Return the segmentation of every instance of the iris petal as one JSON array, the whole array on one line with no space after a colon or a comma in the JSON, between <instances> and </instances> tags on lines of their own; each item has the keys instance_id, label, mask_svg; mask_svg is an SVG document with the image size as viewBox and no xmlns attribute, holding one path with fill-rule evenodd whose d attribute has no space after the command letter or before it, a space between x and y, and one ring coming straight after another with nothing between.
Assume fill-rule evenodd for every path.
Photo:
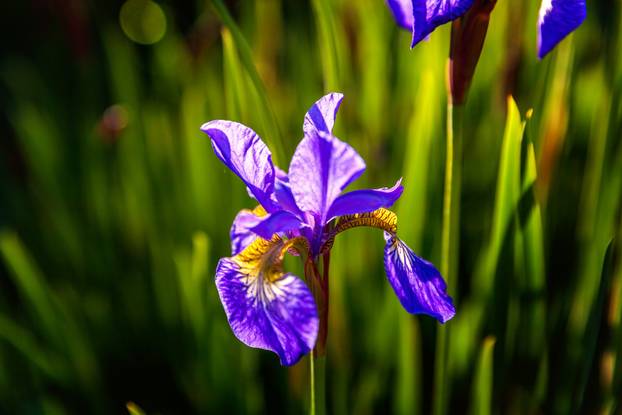
<instances>
[{"instance_id":1,"label":"iris petal","mask_svg":"<svg viewBox=\"0 0 622 415\"><path fill-rule=\"evenodd\" d=\"M236 255L253 242L258 236L251 230L262 221L262 216L265 216L266 213L260 206L252 211L247 209L241 210L236 216L231 227L230 232L232 255Z\"/></svg>"},{"instance_id":2,"label":"iris petal","mask_svg":"<svg viewBox=\"0 0 622 415\"><path fill-rule=\"evenodd\" d=\"M541 59L555 47L561 40L578 27L579 27L586 17L586 4L585 0L542 0L539 13L538 28L538 57Z\"/></svg>"},{"instance_id":3,"label":"iris petal","mask_svg":"<svg viewBox=\"0 0 622 415\"><path fill-rule=\"evenodd\" d=\"M328 221L338 216L349 215L360 213L365 213L374 211L380 208L390 208L401 195L403 191L403 187L400 180L391 188L367 189L357 190L343 194L335 199L328 212L327 217Z\"/></svg>"},{"instance_id":4,"label":"iris petal","mask_svg":"<svg viewBox=\"0 0 622 415\"><path fill-rule=\"evenodd\" d=\"M265 239L270 239L275 234L292 230L297 230L305 224L294 214L284 210L278 211L268 215L250 229L257 235Z\"/></svg>"},{"instance_id":5,"label":"iris petal","mask_svg":"<svg viewBox=\"0 0 622 415\"><path fill-rule=\"evenodd\" d=\"M328 210L341 191L360 176L365 169L365 162L352 147L333 136L321 131L313 130L308 132L298 146L292 158L289 170L289 179L296 204L302 211L309 212L317 217L321 225L325 224Z\"/></svg>"},{"instance_id":6,"label":"iris petal","mask_svg":"<svg viewBox=\"0 0 622 415\"><path fill-rule=\"evenodd\" d=\"M286 210L293 213L299 217L304 217L303 213L298 207L294 198L289 181L288 177L281 178L277 176L275 183L275 189L274 191L275 197L281 207Z\"/></svg>"},{"instance_id":7,"label":"iris petal","mask_svg":"<svg viewBox=\"0 0 622 415\"><path fill-rule=\"evenodd\" d=\"M310 133L314 130L322 131L327 133L331 133L333 128L337 112L343 99L343 94L339 93L329 93L321 98L313 104L306 114L304 119L303 128L303 132L306 134Z\"/></svg>"},{"instance_id":8,"label":"iris petal","mask_svg":"<svg viewBox=\"0 0 622 415\"><path fill-rule=\"evenodd\" d=\"M427 36L439 26L456 19L461 16L471 7L473 0L412 0L413 23L412 28L413 35L412 40L411 47L413 47Z\"/></svg>"},{"instance_id":9,"label":"iris petal","mask_svg":"<svg viewBox=\"0 0 622 415\"><path fill-rule=\"evenodd\" d=\"M282 257L288 246L278 238L268 241L259 238L236 257L223 258L219 261L216 271L216 284L221 301L233 332L238 339L248 346L272 351L278 355L282 364L288 366L295 364L302 356L312 350L316 342L319 325L317 310L312 294L303 281L291 274L282 272Z\"/></svg>"},{"instance_id":10,"label":"iris petal","mask_svg":"<svg viewBox=\"0 0 622 415\"><path fill-rule=\"evenodd\" d=\"M409 247L395 236L385 232L385 269L387 277L403 307L411 314L427 314L444 323L455 315L455 310L452 299L447 295L445 282L437 269L430 263L416 256Z\"/></svg>"},{"instance_id":11,"label":"iris petal","mask_svg":"<svg viewBox=\"0 0 622 415\"><path fill-rule=\"evenodd\" d=\"M412 0L387 0L387 5L391 11L395 20L395 23L407 30L413 30L413 4Z\"/></svg>"},{"instance_id":12,"label":"iris petal","mask_svg":"<svg viewBox=\"0 0 622 415\"><path fill-rule=\"evenodd\" d=\"M265 144L253 130L241 124L235 122L219 120L215 120L204 124L200 129L211 138L212 146L217 157L230 169L241 178L248 188L250 193L270 212L279 208L272 198L275 178L275 169L272 162L271 153Z\"/></svg>"}]
</instances>

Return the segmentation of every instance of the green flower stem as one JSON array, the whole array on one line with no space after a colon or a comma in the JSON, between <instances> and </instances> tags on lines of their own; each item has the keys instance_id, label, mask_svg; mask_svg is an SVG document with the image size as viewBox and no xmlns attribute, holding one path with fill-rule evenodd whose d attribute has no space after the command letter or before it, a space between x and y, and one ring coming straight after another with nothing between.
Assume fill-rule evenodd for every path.
<instances>
[{"instance_id":1,"label":"green flower stem","mask_svg":"<svg viewBox=\"0 0 622 415\"><path fill-rule=\"evenodd\" d=\"M326 357L319 357L315 356L315 352L311 352L309 355L310 363L310 415L326 415L325 404L325 365Z\"/></svg>"},{"instance_id":2,"label":"green flower stem","mask_svg":"<svg viewBox=\"0 0 622 415\"><path fill-rule=\"evenodd\" d=\"M310 415L316 415L315 396L315 374L314 355L313 351L309 354L310 368Z\"/></svg>"},{"instance_id":3,"label":"green flower stem","mask_svg":"<svg viewBox=\"0 0 622 415\"><path fill-rule=\"evenodd\" d=\"M461 155L462 151L461 130L462 107L453 104L448 96L447 115L446 156L443 206L441 259L440 271L447 283L450 293L455 297L453 291L457 285L457 261L459 249L458 242L461 176ZM434 415L444 415L450 394L447 370L449 335L449 326L438 326L436 357L436 365L434 385L434 402L433 411Z\"/></svg>"}]
</instances>

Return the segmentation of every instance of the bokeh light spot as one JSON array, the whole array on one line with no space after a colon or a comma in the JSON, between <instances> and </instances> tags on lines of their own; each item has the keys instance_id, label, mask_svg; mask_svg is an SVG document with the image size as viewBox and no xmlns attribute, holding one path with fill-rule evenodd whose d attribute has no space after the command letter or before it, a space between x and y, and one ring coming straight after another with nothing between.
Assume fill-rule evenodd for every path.
<instances>
[{"instance_id":1,"label":"bokeh light spot","mask_svg":"<svg viewBox=\"0 0 622 415\"><path fill-rule=\"evenodd\" d=\"M159 41L164 35L166 31L166 17L161 7L156 3L150 0L127 0L121 8L119 17L120 25L126 36L136 43L145 44L153 44Z\"/></svg>"}]
</instances>

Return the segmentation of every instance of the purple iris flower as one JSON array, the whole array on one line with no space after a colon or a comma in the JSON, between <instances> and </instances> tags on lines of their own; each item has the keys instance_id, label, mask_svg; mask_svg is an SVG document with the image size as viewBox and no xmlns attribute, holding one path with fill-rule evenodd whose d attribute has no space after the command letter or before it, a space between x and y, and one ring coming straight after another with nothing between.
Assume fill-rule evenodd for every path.
<instances>
[{"instance_id":1,"label":"purple iris flower","mask_svg":"<svg viewBox=\"0 0 622 415\"><path fill-rule=\"evenodd\" d=\"M405 29L412 31L412 37L411 48L424 39L428 37L437 27L460 17L470 8L474 0L386 0L397 24Z\"/></svg>"},{"instance_id":2,"label":"purple iris flower","mask_svg":"<svg viewBox=\"0 0 622 415\"><path fill-rule=\"evenodd\" d=\"M538 28L538 57L541 59L548 53L566 36L580 26L586 17L586 4L585 0L542 0L541 6L539 11Z\"/></svg>"},{"instance_id":3,"label":"purple iris flower","mask_svg":"<svg viewBox=\"0 0 622 415\"><path fill-rule=\"evenodd\" d=\"M256 133L246 126L230 121L217 120L206 123L200 129L210 137L216 156L244 182L250 195L260 204L254 210L243 210L235 217L231 230L232 257L221 258L216 269L216 286L230 325L237 338L247 345L275 352L283 365L292 365L317 345L327 314L327 280L320 277L320 259L325 258L324 267L328 269L328 258L335 236L341 232L357 226L370 226L383 230L386 243L384 251L387 277L401 303L408 312L428 314L443 323L454 316L455 310L441 275L432 264L416 256L410 248L397 237L397 217L389 209L402 194L401 178L392 188L367 189L341 192L365 171L365 163L353 148L332 135L332 129L343 94L331 93L318 100L306 114L303 127L304 135L293 156L287 174L273 164L270 151ZM283 269L283 259L286 253L300 256L304 264L306 282Z\"/></svg>"},{"instance_id":4,"label":"purple iris flower","mask_svg":"<svg viewBox=\"0 0 622 415\"><path fill-rule=\"evenodd\" d=\"M436 27L461 17L471 6L474 0L386 0L396 22L400 26L413 32L411 48L428 36ZM586 16L586 0L542 0L539 14L538 27L538 58L542 58L549 52L565 37L579 26L584 20Z\"/></svg>"}]
</instances>

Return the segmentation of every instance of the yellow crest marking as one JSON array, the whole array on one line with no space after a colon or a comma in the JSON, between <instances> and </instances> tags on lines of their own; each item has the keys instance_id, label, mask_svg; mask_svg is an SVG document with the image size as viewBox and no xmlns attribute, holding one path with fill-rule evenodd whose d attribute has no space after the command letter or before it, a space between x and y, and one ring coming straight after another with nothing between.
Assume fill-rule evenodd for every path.
<instances>
[{"instance_id":1,"label":"yellow crest marking","mask_svg":"<svg viewBox=\"0 0 622 415\"><path fill-rule=\"evenodd\" d=\"M381 229L393 235L395 235L397 231L397 217L395 213L385 208L381 208L374 211L366 213L347 215L342 216L338 218L336 225L329 237L324 243L321 249L322 253L331 249L336 235L346 230L356 227L365 226Z\"/></svg>"}]
</instances>

